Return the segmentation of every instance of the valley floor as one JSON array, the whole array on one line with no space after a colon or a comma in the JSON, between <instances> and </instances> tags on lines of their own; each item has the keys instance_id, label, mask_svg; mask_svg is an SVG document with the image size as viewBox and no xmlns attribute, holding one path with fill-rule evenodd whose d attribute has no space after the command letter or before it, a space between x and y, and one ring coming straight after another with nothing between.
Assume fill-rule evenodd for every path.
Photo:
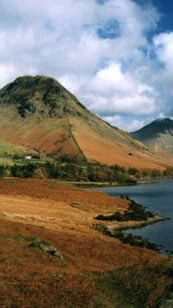
<instances>
[{"instance_id":1,"label":"valley floor","mask_svg":"<svg viewBox=\"0 0 173 308\"><path fill-rule=\"evenodd\" d=\"M123 244L117 239L109 237L97 231L93 227L96 223L94 217L101 213L108 214L117 211L122 212L129 207L127 200L113 198L103 193L92 192L71 186L67 186L53 181L31 179L27 180L19 179L1 179L0 184L0 279L1 286L0 293L0 307L7 307L122 307L156 307L168 290L171 283L169 275L173 268L172 260L153 251ZM51 244L61 252L61 257L55 256L31 245L34 237Z\"/></svg>"}]
</instances>

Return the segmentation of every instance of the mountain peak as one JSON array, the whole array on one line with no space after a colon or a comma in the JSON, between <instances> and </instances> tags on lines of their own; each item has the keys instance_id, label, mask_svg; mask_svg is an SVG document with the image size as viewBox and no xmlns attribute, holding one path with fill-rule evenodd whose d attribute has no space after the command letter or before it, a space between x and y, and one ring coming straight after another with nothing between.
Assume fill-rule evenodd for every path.
<instances>
[{"instance_id":1,"label":"mountain peak","mask_svg":"<svg viewBox=\"0 0 173 308\"><path fill-rule=\"evenodd\" d=\"M160 151L163 150L170 153L173 153L173 120L169 118L159 118L140 129L132 133L132 136L136 138L141 141L152 149L156 151Z\"/></svg>"},{"instance_id":2,"label":"mountain peak","mask_svg":"<svg viewBox=\"0 0 173 308\"><path fill-rule=\"evenodd\" d=\"M158 118L153 121L153 122L162 123L169 123L173 121L173 120L169 119L171 118L165 117L167 118Z\"/></svg>"},{"instance_id":3,"label":"mountain peak","mask_svg":"<svg viewBox=\"0 0 173 308\"><path fill-rule=\"evenodd\" d=\"M5 105L12 105L16 107L17 112L21 117L26 118L27 116L36 115L40 117L54 117L61 118L65 116L65 114L70 114L75 116L79 116L83 114L83 111L88 112L84 106L67 90L56 80L54 78L42 75L38 75L36 76L25 76L19 77L12 82L8 84L0 90L0 104Z\"/></svg>"},{"instance_id":4,"label":"mountain peak","mask_svg":"<svg viewBox=\"0 0 173 308\"><path fill-rule=\"evenodd\" d=\"M9 91L14 91L15 89L20 88L22 87L26 89L29 88L40 88L41 86L42 90L44 87L49 88L47 87L63 88L63 86L56 80L54 78L43 75L38 75L34 76L28 75L24 75L26 76L21 76L16 79L12 82L6 85L3 89Z\"/></svg>"}]
</instances>

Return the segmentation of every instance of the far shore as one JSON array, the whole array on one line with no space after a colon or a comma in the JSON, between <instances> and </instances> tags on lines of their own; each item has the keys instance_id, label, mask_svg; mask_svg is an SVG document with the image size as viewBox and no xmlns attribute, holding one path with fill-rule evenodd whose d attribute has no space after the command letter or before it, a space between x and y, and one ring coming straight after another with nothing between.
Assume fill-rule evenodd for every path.
<instances>
[{"instance_id":1,"label":"far shore","mask_svg":"<svg viewBox=\"0 0 173 308\"><path fill-rule=\"evenodd\" d=\"M126 182L122 183L114 182L97 182L73 181L58 181L61 183L73 185L78 186L76 187L86 188L111 187L121 187L143 185L150 183L150 184L154 184L158 182L160 180L164 180L173 179L171 178L149 178L145 179L141 179L137 180L132 183Z\"/></svg>"},{"instance_id":2,"label":"far shore","mask_svg":"<svg viewBox=\"0 0 173 308\"><path fill-rule=\"evenodd\" d=\"M87 182L71 181L59 181L60 183L74 185L78 187L85 188L89 188L106 187L112 187L129 186L133 186L138 184L137 181L133 183L122 183L122 184L115 182L109 183L111 182Z\"/></svg>"}]
</instances>

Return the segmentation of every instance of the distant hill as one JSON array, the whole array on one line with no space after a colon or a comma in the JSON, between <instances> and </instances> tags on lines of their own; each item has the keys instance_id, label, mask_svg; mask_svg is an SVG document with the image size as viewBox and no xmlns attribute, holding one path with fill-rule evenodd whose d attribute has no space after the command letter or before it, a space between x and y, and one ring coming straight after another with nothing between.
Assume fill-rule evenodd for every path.
<instances>
[{"instance_id":1,"label":"distant hill","mask_svg":"<svg viewBox=\"0 0 173 308\"><path fill-rule=\"evenodd\" d=\"M165 118L161 119L157 119L151 123L147 125L141 129L132 133L132 136L136 138L142 142L153 150L157 152L164 151L173 154L173 120L172 120L168 118Z\"/></svg>"},{"instance_id":2,"label":"distant hill","mask_svg":"<svg viewBox=\"0 0 173 308\"><path fill-rule=\"evenodd\" d=\"M52 78L45 76L24 76L18 78L13 82L8 84L0 90L0 144L5 142L19 146L42 153L53 156L55 158L65 155L73 157L79 161L97 161L107 164L117 164L129 167L144 168L160 168L169 166L173 162L172 158L169 160L151 153L142 143L132 138L131 135L117 128L112 126L99 118L88 110L80 103L78 99L62 86L59 82Z\"/></svg>"}]
</instances>

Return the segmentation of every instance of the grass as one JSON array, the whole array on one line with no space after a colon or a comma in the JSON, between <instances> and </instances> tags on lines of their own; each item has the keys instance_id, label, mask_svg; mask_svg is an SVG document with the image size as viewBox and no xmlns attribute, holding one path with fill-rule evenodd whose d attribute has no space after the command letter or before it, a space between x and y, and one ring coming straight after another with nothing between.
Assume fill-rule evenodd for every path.
<instances>
[{"instance_id":1,"label":"grass","mask_svg":"<svg viewBox=\"0 0 173 308\"><path fill-rule=\"evenodd\" d=\"M32 239L30 227L26 234L27 226L23 233L17 234L10 233L0 237L1 248L0 267L1 269L0 278L1 291L0 304L3 307L73 307L86 308L90 307L97 308L154 308L162 300L168 296L171 289L171 279L173 272L173 265L172 260L141 263L131 266L123 266L115 270L109 271L88 271L80 270L74 271L73 265L63 266L58 259L41 252L40 250L31 250L28 246L28 242ZM22 225L16 225L15 227L23 229ZM68 262L74 262L69 257ZM15 256L12 254L15 250Z\"/></svg>"},{"instance_id":2,"label":"grass","mask_svg":"<svg viewBox=\"0 0 173 308\"><path fill-rule=\"evenodd\" d=\"M25 147L17 145L11 144L7 142L0 141L0 156L11 155L23 153L27 153L26 152L27 149Z\"/></svg>"},{"instance_id":3,"label":"grass","mask_svg":"<svg viewBox=\"0 0 173 308\"><path fill-rule=\"evenodd\" d=\"M7 157L3 156L5 157L0 156L0 165L6 166L10 166L14 165L13 159L11 157Z\"/></svg>"},{"instance_id":4,"label":"grass","mask_svg":"<svg viewBox=\"0 0 173 308\"><path fill-rule=\"evenodd\" d=\"M170 261L155 263L149 263L137 265L119 269L115 271L107 272L97 276L97 282L100 288L102 296L105 300L109 301L110 305L107 307L136 308L153 308L159 307L160 303L165 301L171 291L172 287L172 281L171 277L173 269L173 264L171 259ZM116 306L117 302L119 304Z\"/></svg>"},{"instance_id":5,"label":"grass","mask_svg":"<svg viewBox=\"0 0 173 308\"><path fill-rule=\"evenodd\" d=\"M15 154L24 155L29 152L30 152L30 150L22 146L11 144L6 142L0 141L0 165L5 166L12 166L16 163L21 164L26 164L26 162L25 160L17 161L13 160L13 157ZM41 161L40 163L42 163Z\"/></svg>"},{"instance_id":6,"label":"grass","mask_svg":"<svg viewBox=\"0 0 173 308\"><path fill-rule=\"evenodd\" d=\"M128 204L127 200L113 198L102 193L88 191L57 183L58 181L13 179L1 179L0 194L1 213L6 212L8 216L1 216L0 244L0 282L1 290L0 307L30 307L109 308L131 308L156 307L160 300L168 296L171 289L171 279L173 272L173 265L171 260L151 250L124 245L118 240L114 240L93 229L92 225L94 222L93 217L99 214L101 209L105 215L117 208L127 209ZM63 253L63 259L57 258L37 249L31 249L29 245L34 236L51 244ZM73 208L70 203L79 204L82 208ZM31 214L34 220L30 220Z\"/></svg>"},{"instance_id":7,"label":"grass","mask_svg":"<svg viewBox=\"0 0 173 308\"><path fill-rule=\"evenodd\" d=\"M112 307L112 308L116 307L127 308L135 308L135 306L130 303L128 298L124 293L125 290L122 288L122 284L117 280L114 272L108 272L101 274L102 275L97 274L95 279L96 279L99 290L100 298L100 305L102 302L102 306L101 305L99 306L98 304L98 307Z\"/></svg>"}]
</instances>

